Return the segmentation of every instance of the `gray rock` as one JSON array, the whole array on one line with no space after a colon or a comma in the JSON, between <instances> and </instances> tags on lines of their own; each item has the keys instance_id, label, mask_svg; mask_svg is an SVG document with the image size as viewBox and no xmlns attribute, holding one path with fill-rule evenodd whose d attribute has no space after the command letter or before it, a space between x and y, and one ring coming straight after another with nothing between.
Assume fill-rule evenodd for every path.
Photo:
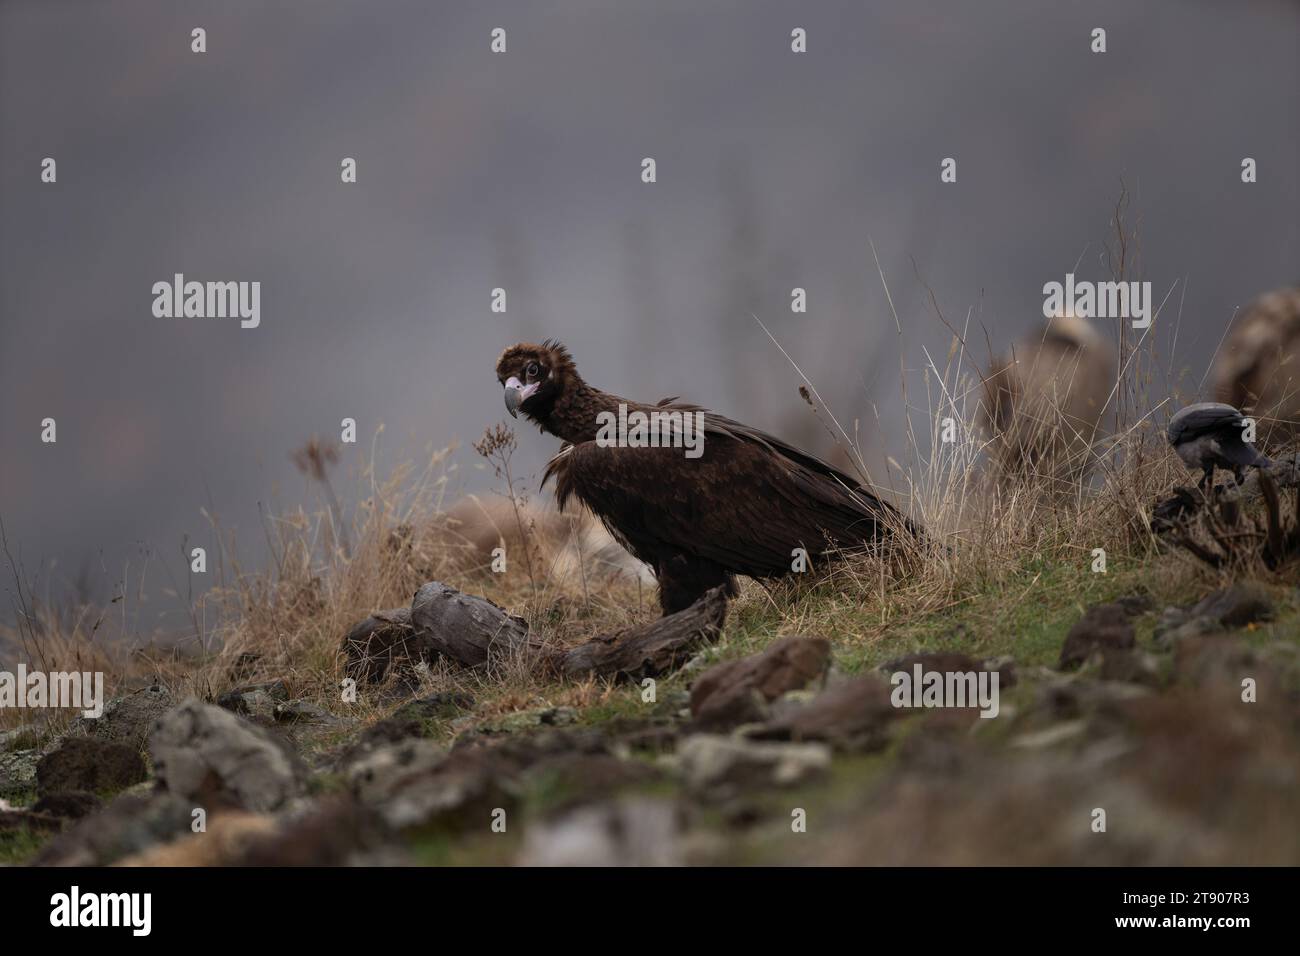
<instances>
[{"instance_id":1,"label":"gray rock","mask_svg":"<svg viewBox=\"0 0 1300 956\"><path fill-rule=\"evenodd\" d=\"M579 808L557 819L532 825L527 831L518 864L524 866L677 866L684 862L681 841L681 810L673 802L648 798L629 797L617 801Z\"/></svg>"},{"instance_id":2,"label":"gray rock","mask_svg":"<svg viewBox=\"0 0 1300 956\"><path fill-rule=\"evenodd\" d=\"M326 727L336 727L345 725L347 721L312 703L302 700L282 702L276 705L273 712L274 719L279 723L300 724L310 724Z\"/></svg>"},{"instance_id":3,"label":"gray rock","mask_svg":"<svg viewBox=\"0 0 1300 956\"><path fill-rule=\"evenodd\" d=\"M28 796L36 790L37 765L41 757L40 751L36 749L25 749L0 753L0 799L13 800Z\"/></svg>"},{"instance_id":4,"label":"gray rock","mask_svg":"<svg viewBox=\"0 0 1300 956\"><path fill-rule=\"evenodd\" d=\"M1252 582L1238 582L1227 588L1214 591L1199 602L1187 608L1167 608L1156 626L1154 637L1156 646L1167 649L1184 639L1218 633L1242 627L1252 623L1270 620L1275 616L1274 604L1264 589Z\"/></svg>"},{"instance_id":5,"label":"gray rock","mask_svg":"<svg viewBox=\"0 0 1300 956\"><path fill-rule=\"evenodd\" d=\"M388 830L398 831L421 827L436 822L465 827L477 824L487 831L493 809L508 802L500 783L498 767L474 753L448 754L443 748L428 740L413 739L374 751L353 765L347 773L353 794L362 805L368 807Z\"/></svg>"},{"instance_id":6,"label":"gray rock","mask_svg":"<svg viewBox=\"0 0 1300 956\"><path fill-rule=\"evenodd\" d=\"M748 731L746 735L756 739L827 742L838 748L862 752L878 750L887 744L892 722L912 712L892 706L890 685L876 674L865 674L853 678L829 679L826 688L812 700L802 705L782 700L773 709L772 717L767 723Z\"/></svg>"},{"instance_id":7,"label":"gray rock","mask_svg":"<svg viewBox=\"0 0 1300 956\"><path fill-rule=\"evenodd\" d=\"M283 680L276 680L268 682L246 685L235 688L221 695L217 701L218 706L240 715L266 722L273 721L277 704L288 700L288 690Z\"/></svg>"},{"instance_id":8,"label":"gray rock","mask_svg":"<svg viewBox=\"0 0 1300 956\"><path fill-rule=\"evenodd\" d=\"M569 707L543 707L514 711L499 718L481 722L476 729L483 735L517 733L539 727L563 727L575 723L577 719L577 711Z\"/></svg>"},{"instance_id":9,"label":"gray rock","mask_svg":"<svg viewBox=\"0 0 1300 956\"><path fill-rule=\"evenodd\" d=\"M362 756L388 744L395 744L408 739L430 736L435 721L446 720L454 730L458 721L464 721L467 728L475 723L472 717L455 717L459 712L474 707L474 699L468 695L451 692L438 692L402 705L390 715L364 729L355 743L344 749L339 759L340 765L346 766L355 762Z\"/></svg>"},{"instance_id":10,"label":"gray rock","mask_svg":"<svg viewBox=\"0 0 1300 956\"><path fill-rule=\"evenodd\" d=\"M82 866L104 866L158 844L191 834L193 802L174 794L156 792L147 795L123 794L102 811L83 818L75 826L56 837L32 861L37 865Z\"/></svg>"},{"instance_id":11,"label":"gray rock","mask_svg":"<svg viewBox=\"0 0 1300 956\"><path fill-rule=\"evenodd\" d=\"M609 741L598 733L544 727L531 734L460 742L449 751L428 740L416 738L381 747L357 759L344 770L354 797L392 831L435 825L451 829L490 829L494 810L513 808L521 791L530 787L562 791L577 799L603 798L613 791L658 779L655 771L634 761L619 760L609 754Z\"/></svg>"},{"instance_id":12,"label":"gray rock","mask_svg":"<svg viewBox=\"0 0 1300 956\"><path fill-rule=\"evenodd\" d=\"M826 745L818 743L762 743L735 737L696 733L681 743L676 756L676 762L688 786L695 791L710 793L724 792L734 794L755 786L792 786L806 782L828 772L831 760L831 751Z\"/></svg>"},{"instance_id":13,"label":"gray rock","mask_svg":"<svg viewBox=\"0 0 1300 956\"><path fill-rule=\"evenodd\" d=\"M1199 687L1225 682L1239 688L1241 678L1248 676L1260 680L1265 679L1267 669L1260 650L1252 647L1240 640L1220 635L1213 637L1190 636L1180 639L1175 645L1173 658L1175 676L1178 681Z\"/></svg>"},{"instance_id":14,"label":"gray rock","mask_svg":"<svg viewBox=\"0 0 1300 956\"><path fill-rule=\"evenodd\" d=\"M474 698L468 694L446 691L432 694L409 702L403 705L390 716L395 719L424 721L438 719L450 719L475 706Z\"/></svg>"},{"instance_id":15,"label":"gray rock","mask_svg":"<svg viewBox=\"0 0 1300 956\"><path fill-rule=\"evenodd\" d=\"M149 736L153 723L175 704L171 691L159 682L152 685L106 702L104 712L99 718L78 717L69 731L74 734L83 734L103 740L114 741L138 749L143 749Z\"/></svg>"},{"instance_id":16,"label":"gray rock","mask_svg":"<svg viewBox=\"0 0 1300 956\"><path fill-rule=\"evenodd\" d=\"M1050 683L1038 691L1034 709L1026 716L1028 724L1086 719L1094 729L1124 722L1126 718L1126 709L1131 702L1150 696L1151 691L1140 685L1116 681L1094 680L1076 676Z\"/></svg>"},{"instance_id":17,"label":"gray rock","mask_svg":"<svg viewBox=\"0 0 1300 956\"><path fill-rule=\"evenodd\" d=\"M252 811L273 811L301 791L306 773L304 765L287 743L274 734L216 706L190 699L167 713L157 723L150 739L150 751L159 782L169 791L202 806L208 801L228 801Z\"/></svg>"},{"instance_id":18,"label":"gray rock","mask_svg":"<svg viewBox=\"0 0 1300 956\"><path fill-rule=\"evenodd\" d=\"M1117 681L1131 683L1149 687L1160 687L1165 681L1159 658L1152 654L1135 649L1108 651L1104 653L1100 676L1103 681Z\"/></svg>"}]
</instances>

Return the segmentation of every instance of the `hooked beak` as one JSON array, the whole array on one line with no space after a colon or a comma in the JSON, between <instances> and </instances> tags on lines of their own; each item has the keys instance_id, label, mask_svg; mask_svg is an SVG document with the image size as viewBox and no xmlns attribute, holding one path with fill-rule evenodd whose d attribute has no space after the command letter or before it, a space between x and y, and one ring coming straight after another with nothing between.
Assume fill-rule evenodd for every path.
<instances>
[{"instance_id":1,"label":"hooked beak","mask_svg":"<svg viewBox=\"0 0 1300 956\"><path fill-rule=\"evenodd\" d=\"M505 384L504 399L507 410L513 418L517 418L519 406L535 393L538 387L538 383L524 385L517 377L511 376Z\"/></svg>"}]
</instances>

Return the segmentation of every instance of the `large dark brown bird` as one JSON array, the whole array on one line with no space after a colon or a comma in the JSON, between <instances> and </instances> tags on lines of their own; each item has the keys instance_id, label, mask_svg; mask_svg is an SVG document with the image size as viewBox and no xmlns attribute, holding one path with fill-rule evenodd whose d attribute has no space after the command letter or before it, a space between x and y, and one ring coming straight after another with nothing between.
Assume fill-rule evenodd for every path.
<instances>
[{"instance_id":1,"label":"large dark brown bird","mask_svg":"<svg viewBox=\"0 0 1300 956\"><path fill-rule=\"evenodd\" d=\"M540 344L519 344L505 350L495 367L512 417L520 413L566 444L547 466L543 484L553 476L560 508L573 496L601 518L613 536L656 574L665 615L688 607L713 586L724 585L733 596L737 573L766 580L798 570L797 548L812 556L869 547L896 532L919 536L919 530L905 517L845 473L771 435L703 409L668 398L653 406L624 399L589 386L579 375L567 349L550 341ZM701 455L689 458L684 447L632 447L612 445L601 435L602 423L619 418L621 405L627 415L675 412L703 422Z\"/></svg>"}]
</instances>

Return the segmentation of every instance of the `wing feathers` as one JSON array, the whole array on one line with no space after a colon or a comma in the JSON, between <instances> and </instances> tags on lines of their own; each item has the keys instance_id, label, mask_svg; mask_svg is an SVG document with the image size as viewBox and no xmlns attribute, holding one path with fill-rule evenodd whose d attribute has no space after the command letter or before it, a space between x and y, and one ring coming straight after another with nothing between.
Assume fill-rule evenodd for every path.
<instances>
[{"instance_id":1,"label":"wing feathers","mask_svg":"<svg viewBox=\"0 0 1300 956\"><path fill-rule=\"evenodd\" d=\"M699 459L687 459L680 448L635 448L601 447L594 442L567 445L547 464L543 484L554 477L560 507L575 496L600 517L609 529L631 552L654 567L675 554L686 554L716 563L729 570L761 578L790 572L795 547L804 547L811 555L832 549L861 547L885 536L892 525L916 531L901 514L844 473L770 435L706 411L704 455ZM695 406L667 402L655 407L686 411L704 411Z\"/></svg>"}]
</instances>

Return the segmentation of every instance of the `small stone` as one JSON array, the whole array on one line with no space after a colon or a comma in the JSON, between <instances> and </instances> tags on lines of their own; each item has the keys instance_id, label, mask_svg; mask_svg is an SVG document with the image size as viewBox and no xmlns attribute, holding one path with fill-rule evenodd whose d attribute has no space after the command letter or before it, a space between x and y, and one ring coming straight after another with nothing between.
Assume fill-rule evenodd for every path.
<instances>
[{"instance_id":1,"label":"small stone","mask_svg":"<svg viewBox=\"0 0 1300 956\"><path fill-rule=\"evenodd\" d=\"M570 866L675 866L684 863L681 842L681 811L673 802L631 796L615 802L579 808L558 819L529 826L518 865L551 867Z\"/></svg>"},{"instance_id":2,"label":"small stone","mask_svg":"<svg viewBox=\"0 0 1300 956\"><path fill-rule=\"evenodd\" d=\"M698 727L722 729L767 719L766 704L793 690L801 689L825 674L830 659L830 644L825 639L788 636L779 639L761 652L741 659L722 662L707 670L695 681L690 693L690 711Z\"/></svg>"},{"instance_id":3,"label":"small stone","mask_svg":"<svg viewBox=\"0 0 1300 956\"><path fill-rule=\"evenodd\" d=\"M247 685L235 688L221 695L217 701L217 705L236 714L265 722L273 721L277 704L288 700L289 696L285 683L281 680L274 681Z\"/></svg>"},{"instance_id":4,"label":"small stone","mask_svg":"<svg viewBox=\"0 0 1300 956\"><path fill-rule=\"evenodd\" d=\"M894 720L910 712L892 706L890 685L875 674L865 675L832 683L808 704L792 708L781 708L781 712L762 726L747 731L746 736L764 740L823 741L842 749L857 751L871 751L881 749L888 741L890 726Z\"/></svg>"},{"instance_id":5,"label":"small stone","mask_svg":"<svg viewBox=\"0 0 1300 956\"><path fill-rule=\"evenodd\" d=\"M1128 612L1119 604L1100 604L1089 608L1085 615L1070 629L1063 644L1058 664L1058 669L1065 670L1077 668L1096 652L1131 649L1136 645L1135 631Z\"/></svg>"},{"instance_id":6,"label":"small stone","mask_svg":"<svg viewBox=\"0 0 1300 956\"><path fill-rule=\"evenodd\" d=\"M736 794L751 786L791 786L803 783L826 773L830 768L831 750L824 744L764 743L733 737L708 734L696 734L687 738L680 746L676 758L688 786L698 791L707 792L724 791Z\"/></svg>"}]
</instances>

